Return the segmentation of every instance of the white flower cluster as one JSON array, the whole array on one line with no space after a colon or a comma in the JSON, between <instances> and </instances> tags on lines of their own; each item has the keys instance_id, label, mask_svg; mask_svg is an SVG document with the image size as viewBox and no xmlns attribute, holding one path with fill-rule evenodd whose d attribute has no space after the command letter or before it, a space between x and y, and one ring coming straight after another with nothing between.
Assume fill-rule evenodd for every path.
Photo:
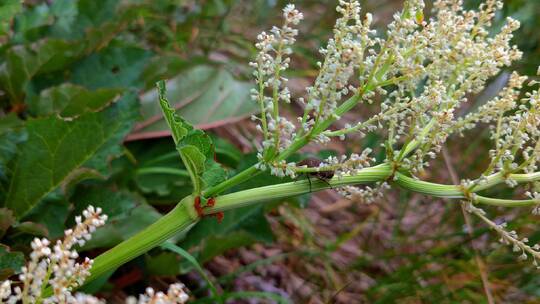
<instances>
[{"instance_id":1,"label":"white flower cluster","mask_svg":"<svg viewBox=\"0 0 540 304\"><path fill-rule=\"evenodd\" d=\"M370 27L373 17L368 13L362 21L360 14L360 4L356 1L345 1L341 0L336 10L343 16L336 21L333 38L329 39L326 48L322 48L320 52L324 57L324 62L318 62L320 70L313 86L307 88L308 101L305 106L304 116L298 119L302 124L302 132L308 133L319 121L331 118L339 119L335 114L335 110L343 97L348 95L350 90L355 91L354 87L349 85L349 81L359 67L366 64L364 56L365 50L374 46L375 41L369 38L376 33Z\"/></svg>"},{"instance_id":2,"label":"white flower cluster","mask_svg":"<svg viewBox=\"0 0 540 304\"><path fill-rule=\"evenodd\" d=\"M414 176L429 166L431 160L436 158L449 137L454 134L461 134L482 123L489 126L496 147L489 152L490 164L476 180L464 180L460 186L467 200L475 201L479 198L473 189L480 184L502 178L511 186L518 185L515 179L528 180L540 167L540 93L538 89L524 95L521 91L528 78L511 72L505 87L493 98L462 116L464 106L470 97L483 91L488 80L521 58L522 52L510 42L520 23L509 17L499 31L492 26L493 18L503 5L502 0L487 0L475 10L465 10L462 0L434 0L432 18L424 19L424 0L406 0L402 11L395 14L384 36L370 29L372 18L370 14L361 15L359 1L340 0L337 9L341 16L336 22L332 36L320 53L325 57L319 64L319 74L299 102L304 108L304 113L294 123L281 117L279 113L278 102L290 102L291 98L281 74L288 66L289 47L297 34L296 30L273 29L272 35L261 34L257 46L260 52L254 65L259 89L253 91L253 96L261 105L260 129L265 137L258 154L260 171L270 168L272 175L294 177L300 174L314 174L321 171L332 172L337 178L347 175L353 175L373 161L368 155L371 151L367 148L359 155L332 157L309 168L285 161L288 157L310 142L325 145L335 138L343 140L351 133L363 138L367 132L385 132L388 139L380 145L386 150L386 162L393 170ZM334 128L334 122L356 106L380 100L380 112L366 119L347 123L342 127ZM379 196L388 185L384 182L371 187L359 188L350 186L338 189L345 197L369 202ZM491 226L502 235L504 241L513 243L524 253L537 257L538 246L531 247L511 232L505 232L502 226ZM285 28L300 21L302 16L292 5L285 9ZM470 204L470 211L487 220L481 211ZM538 199L537 192L528 194L534 200ZM532 212L540 213L540 203ZM272 91L272 96L266 96L267 91ZM540 84L531 80L530 85Z\"/></svg>"},{"instance_id":3,"label":"white flower cluster","mask_svg":"<svg viewBox=\"0 0 540 304\"><path fill-rule=\"evenodd\" d=\"M527 173L531 173L538 170L540 162L540 93L538 89L526 94L521 104L515 107L514 111L509 115L504 116L500 115L496 126L492 130L492 137L495 142L495 149L490 150L491 164L485 173L502 172L506 175L520 171ZM516 186L517 182L508 178L506 181L509 186Z\"/></svg>"},{"instance_id":4,"label":"white flower cluster","mask_svg":"<svg viewBox=\"0 0 540 304\"><path fill-rule=\"evenodd\" d=\"M519 238L516 231L506 231L507 225L506 223L498 224L487 218L485 211L475 206L470 202L465 202L466 210L480 218L491 228L497 232L500 236L499 242L506 245L512 245L513 251L520 254L518 259L524 261L528 259L529 255L531 256L533 265L538 269L540 269L539 260L540 262L540 244L528 245L529 241L527 238Z\"/></svg>"},{"instance_id":5,"label":"white flower cluster","mask_svg":"<svg viewBox=\"0 0 540 304\"><path fill-rule=\"evenodd\" d=\"M91 234L99 227L104 225L107 219L106 215L102 214L102 209L90 206L82 212L82 216L75 217L76 227L65 231L63 240L58 240L52 248L50 240L35 238L31 244L30 261L22 268L19 277L20 283L15 283L10 280L6 280L0 284L0 303L14 304L19 303L42 303L91 304L106 303L95 297L81 293L72 294L72 291L83 284L86 278L90 275L90 271L93 261L87 257L81 262L76 262L80 255L72 248L76 245L81 246L91 239ZM185 303L189 297L185 292L183 284L175 284L170 287L168 294L164 296L160 293L156 293L152 298L141 297L139 302L127 302L131 303L149 303L178 304ZM51 286L53 292L52 296L44 296L44 292ZM155 300L144 302L146 298Z\"/></svg>"},{"instance_id":6,"label":"white flower cluster","mask_svg":"<svg viewBox=\"0 0 540 304\"><path fill-rule=\"evenodd\" d=\"M189 297L187 293L184 284L180 283L176 283L169 286L167 293L161 292L155 292L153 288L148 287L145 294L139 296L139 298L131 297L126 301L126 304L180 304L187 303Z\"/></svg>"},{"instance_id":7,"label":"white flower cluster","mask_svg":"<svg viewBox=\"0 0 540 304\"><path fill-rule=\"evenodd\" d=\"M298 24L303 18L302 13L295 9L294 5L290 4L283 9L284 24L281 28L273 27L269 33L263 32L257 37L256 47L259 51L255 62L251 62L250 65L255 68L254 74L258 84L258 89L252 89L252 98L260 104L261 116L261 124L258 129L263 132L264 138L262 146L264 151L272 147L281 150L288 146L295 135L296 126L283 117L279 115L279 102L290 103L290 92L286 85L287 79L283 76L283 72L288 69L290 61L289 55L292 53L291 45L293 45L298 34L298 30L290 26ZM266 90L271 91L271 96L266 96Z\"/></svg>"},{"instance_id":8,"label":"white flower cluster","mask_svg":"<svg viewBox=\"0 0 540 304\"><path fill-rule=\"evenodd\" d=\"M383 197L384 193L384 190L390 189L390 185L386 182L379 182L372 186L364 186L363 188L352 186L346 186L338 189L338 193L339 193L344 197L354 202L359 202L363 203L370 204Z\"/></svg>"},{"instance_id":9,"label":"white flower cluster","mask_svg":"<svg viewBox=\"0 0 540 304\"><path fill-rule=\"evenodd\" d=\"M261 162L266 162L289 146L295 140L305 136L322 144L327 144L335 135L341 139L353 132L368 132L382 127L389 131L390 149L401 140L407 143L414 139L416 147L407 153L392 151L397 161L414 172L422 169L428 165L428 160L435 157L450 134L472 128L477 122L490 122L514 107L516 97L525 78L514 74L504 92L474 113L464 118L456 118L457 109L467 100L467 94L480 92L485 86L487 80L521 57L521 52L510 43L513 33L519 26L519 22L510 18L497 35L488 35L495 12L502 8L502 1L490 0L481 5L477 11L464 9L461 0L439 0L434 3L434 17L426 21L423 14L424 4L422 0L406 0L402 13L395 13L393 22L389 24L385 39L377 37L370 28L372 18L370 13L361 18L359 1L341 1L336 10L342 15L336 22L333 36L321 51L325 59L319 64L320 70L313 86L307 88L307 101L299 100L305 105L304 114L298 118L300 130L290 121L279 115L278 102L290 102L290 94L281 73L289 67L290 45L294 42L298 31L289 27L296 24L304 17L290 4L284 10L285 21L282 28L273 28L270 34L262 33L256 46L261 51L252 65L257 69L254 73L259 87L253 90L253 96L261 105L260 130L265 134L259 157ZM331 131L327 128L343 114L338 108L352 109L355 104L342 100L352 94L359 101L372 102L376 93L382 96L381 112L366 120L347 125L344 129ZM349 81L356 76L359 85L352 86ZM266 96L266 91L271 91L271 96ZM394 89L387 92L389 85Z\"/></svg>"},{"instance_id":10,"label":"white flower cluster","mask_svg":"<svg viewBox=\"0 0 540 304\"><path fill-rule=\"evenodd\" d=\"M504 89L499 93L497 97L489 101L483 105L476 111L471 113L464 117L460 117L454 127L459 132L470 129L473 129L477 123L491 123L502 117L506 113L517 108L517 103L523 83L527 80L527 76L520 76L517 72L513 72L510 77L508 83Z\"/></svg>"},{"instance_id":11,"label":"white flower cluster","mask_svg":"<svg viewBox=\"0 0 540 304\"><path fill-rule=\"evenodd\" d=\"M265 170L267 165L270 169L270 173L278 177L285 177L287 176L291 178L295 178L297 176L296 173L295 169L296 167L296 163L292 162L287 163L287 162L283 160L281 161L275 161L271 163L267 163L259 162L256 166L257 168L261 170ZM259 159L262 159L262 154L259 154Z\"/></svg>"},{"instance_id":12,"label":"white flower cluster","mask_svg":"<svg viewBox=\"0 0 540 304\"><path fill-rule=\"evenodd\" d=\"M532 192L528 191L524 194L530 198L536 201L537 203L537 205L533 208L532 213L535 215L540 215L540 192Z\"/></svg>"},{"instance_id":13,"label":"white flower cluster","mask_svg":"<svg viewBox=\"0 0 540 304\"><path fill-rule=\"evenodd\" d=\"M494 115L505 111L497 106L511 107L514 103L509 99L519 94L513 89L520 88L524 79L516 75L512 77L507 90L495 100L490 102L464 120L456 117L457 110L467 99L467 94L480 92L485 86L487 80L500 72L501 68L521 58L521 52L514 46L509 43L513 32L519 28L519 22L510 18L500 32L492 37L488 36L494 12L502 7L502 1L488 1L480 7L479 11L465 11L462 6L462 1L439 0L434 3L436 17L424 22L422 27L406 35L400 40L405 47L402 51L392 47L392 55L408 54L407 47L414 51L413 59L417 64L417 72L398 72L400 67L390 68L390 74L394 73L395 77L401 75L410 79L397 82L398 89L392 92L384 103L383 112L398 106L405 109L386 116L393 138L389 139L395 143L404 136L405 141L415 140L418 148L409 156L402 159L404 167L409 168L413 171L421 170L428 165L427 159L435 158L448 136L464 127L471 128L478 122L489 120ZM423 83L423 90L416 90ZM402 151L395 151L397 157Z\"/></svg>"},{"instance_id":14,"label":"white flower cluster","mask_svg":"<svg viewBox=\"0 0 540 304\"><path fill-rule=\"evenodd\" d=\"M88 257L80 264L76 262L78 255L77 251L72 248L76 245L82 246L91 238L91 234L99 227L104 225L108 217L102 214L101 208L96 208L90 206L81 214L84 216L75 216L76 225L74 229L69 229L65 231L64 241L58 240L50 257L49 267L52 266L53 274L52 278L49 282L53 289L54 295L51 299L52 303L59 302L64 302L71 295L70 291L76 287L82 285L86 277L90 275L89 271L92 265L92 261Z\"/></svg>"},{"instance_id":15,"label":"white flower cluster","mask_svg":"<svg viewBox=\"0 0 540 304\"><path fill-rule=\"evenodd\" d=\"M336 177L341 178L347 175L356 175L358 171L362 169L370 166L375 159L370 156L372 150L369 148L365 148L361 154L352 153L349 157L343 155L339 157L333 156L328 157L325 161L320 163L319 166L320 169L329 168L333 170Z\"/></svg>"},{"instance_id":16,"label":"white flower cluster","mask_svg":"<svg viewBox=\"0 0 540 304\"><path fill-rule=\"evenodd\" d=\"M65 231L65 240L58 240L52 248L49 240L35 238L31 244L32 250L28 264L22 268L19 278L23 287L17 286L11 290L11 281L2 282L1 300L11 303L22 301L26 303L31 303L43 301L43 303L79 303L77 299L83 299L83 295L72 295L71 290L82 284L88 275L93 261L86 258L80 263L76 261L78 254L73 248L74 244L82 245L91 238L91 233L98 227L104 225L107 216L101 214L102 209L91 206L83 211L84 219L76 216L76 227ZM42 294L46 286L52 286L53 296L42 299ZM91 303L90 300L83 303Z\"/></svg>"},{"instance_id":17,"label":"white flower cluster","mask_svg":"<svg viewBox=\"0 0 540 304\"><path fill-rule=\"evenodd\" d=\"M306 102L300 97L299 102L304 105L304 114L297 118L298 125L280 116L278 103L291 101L291 97L282 74L289 66L290 46L299 32L289 26L298 24L304 16L289 4L284 10L284 24L282 28L273 27L271 34L261 33L256 46L260 51L253 65L259 89L253 89L253 98L261 104L260 130L265 135L259 153L260 169L277 166L273 174L290 176L293 171L287 163L272 161L282 152L298 141L304 140L326 144L334 137L342 139L354 132L361 135L380 129L388 131L388 140L385 146L389 156L388 160L413 173L422 170L429 165L429 160L435 158L450 135L473 128L477 123L499 123L497 138L499 149L493 152L494 165L492 169L518 168L530 171L536 169L539 148L524 143L538 142L538 112L538 94L532 93L525 103L515 102L526 78L514 73L503 91L495 98L465 117L458 117L458 111L472 93L477 93L484 89L488 79L498 74L502 68L521 58L522 53L510 42L520 23L510 17L498 33L492 34L492 21L496 12L502 8L502 0L488 0L476 10L464 10L462 0L435 0L433 18L424 20L424 2L420 0L406 0L403 10L395 14L385 35L377 37L376 32L370 29L372 17L369 13L361 16L359 1L340 0L337 9L341 16L336 22L332 36L320 53L325 57L319 64L319 73L312 86L306 89ZM363 102L372 102L381 98L380 112L366 120L346 124L342 129L330 130L331 125L345 113ZM511 161L519 152L528 161L522 168ZM504 116L518 108L518 115ZM511 142L510 137L521 138L516 142Z\"/></svg>"}]
</instances>

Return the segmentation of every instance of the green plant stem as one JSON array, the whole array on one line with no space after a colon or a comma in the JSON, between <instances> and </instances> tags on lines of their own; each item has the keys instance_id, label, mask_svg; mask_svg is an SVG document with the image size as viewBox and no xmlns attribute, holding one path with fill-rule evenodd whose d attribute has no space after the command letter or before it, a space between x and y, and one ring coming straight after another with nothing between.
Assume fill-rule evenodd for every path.
<instances>
[{"instance_id":1,"label":"green plant stem","mask_svg":"<svg viewBox=\"0 0 540 304\"><path fill-rule=\"evenodd\" d=\"M252 205L264 201L274 200L283 198L296 196L310 192L310 184L308 180L300 180L295 182L284 183L250 189L220 196L216 198L216 202L215 206L208 209L209 213L225 211L237 208ZM341 179L335 178L327 182L318 180L311 180L311 191L316 191L348 185L369 183L384 180L390 176L391 172L390 167L386 164L382 164L374 167L363 169L358 175L352 176L345 176Z\"/></svg>"},{"instance_id":2,"label":"green plant stem","mask_svg":"<svg viewBox=\"0 0 540 304\"><path fill-rule=\"evenodd\" d=\"M165 174L181 176L186 177L190 177L190 173L186 170L167 167L149 167L147 168L143 168L136 170L136 174L140 175L155 174Z\"/></svg>"},{"instance_id":3,"label":"green plant stem","mask_svg":"<svg viewBox=\"0 0 540 304\"><path fill-rule=\"evenodd\" d=\"M210 188L203 192L203 196L208 197L212 197L222 192L223 191L241 183L260 173L261 171L254 167L256 166L251 166L233 177L215 186Z\"/></svg>"},{"instance_id":4,"label":"green plant stem","mask_svg":"<svg viewBox=\"0 0 540 304\"><path fill-rule=\"evenodd\" d=\"M385 163L372 167L363 169L353 176L336 177L327 182L318 180L309 182L305 180L260 187L223 195L216 197L215 206L208 209L204 212L211 213L225 211L262 202L304 194L309 192L349 185L362 184L392 180L392 182L401 187L412 191L442 198L466 198L461 185L445 185L417 180L397 171L392 178L393 169L390 164ZM156 222L134 236L111 249L96 258L91 271L92 275L87 279L87 283L161 244L171 237L180 232L187 232L198 219L197 212L193 209L193 197L187 196L175 208ZM533 200L507 200L491 198L475 195L475 202L490 205L510 207L519 206L531 206L539 203ZM480 191L504 182L504 178L499 173L487 177L487 185L481 185L474 191ZM540 180L540 172L528 174L515 174L509 177L521 183ZM249 169L243 172L242 178L248 178L253 171Z\"/></svg>"},{"instance_id":5,"label":"green plant stem","mask_svg":"<svg viewBox=\"0 0 540 304\"><path fill-rule=\"evenodd\" d=\"M217 185L210 188L203 192L203 196L208 197L212 197L245 181L261 173L261 170L258 170L255 166L251 166L233 177ZM306 134L293 142L285 151L281 152L277 158L277 160L283 160L287 158L299 150L303 147L308 144L311 138L309 134Z\"/></svg>"},{"instance_id":6,"label":"green plant stem","mask_svg":"<svg viewBox=\"0 0 540 304\"><path fill-rule=\"evenodd\" d=\"M459 185L445 185L416 180L398 172L396 173L397 179L395 182L401 187L411 191L443 198L458 198L467 199L467 195L463 191L463 187ZM476 203L505 207L517 207L532 206L538 204L538 201L533 199L525 200L514 200L490 198L478 195L470 197ZM520 174L520 183L540 180L540 174L536 173L531 174ZM491 186L504 182L504 178L500 174L495 174L491 177L490 182ZM487 189L489 187L483 186L481 187L477 187L472 193Z\"/></svg>"},{"instance_id":7,"label":"green plant stem","mask_svg":"<svg viewBox=\"0 0 540 304\"><path fill-rule=\"evenodd\" d=\"M414 139L407 144L406 144L404 148L400 151L399 155L396 161L401 161L405 157L408 155L420 145L421 141L422 140ZM431 129L434 125L436 120L432 119L426 125L423 129L421 133L418 138L423 139L430 133Z\"/></svg>"},{"instance_id":8,"label":"green plant stem","mask_svg":"<svg viewBox=\"0 0 540 304\"><path fill-rule=\"evenodd\" d=\"M176 207L157 221L132 237L121 243L95 258L91 271L91 276L86 279L85 283L92 281L98 277L118 267L140 255L161 244L173 236L182 231L187 231L197 220L192 217L186 206L192 206L192 200L190 195L181 201Z\"/></svg>"}]
</instances>

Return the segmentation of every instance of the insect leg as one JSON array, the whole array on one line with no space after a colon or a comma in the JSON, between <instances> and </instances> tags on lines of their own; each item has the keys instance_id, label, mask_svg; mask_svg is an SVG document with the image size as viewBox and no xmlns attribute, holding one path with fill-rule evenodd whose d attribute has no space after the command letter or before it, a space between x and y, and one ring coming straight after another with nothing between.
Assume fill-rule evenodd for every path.
<instances>
[{"instance_id":1,"label":"insect leg","mask_svg":"<svg viewBox=\"0 0 540 304\"><path fill-rule=\"evenodd\" d=\"M327 179L319 177L320 176L316 176L316 178L320 181L324 182L325 183L329 186L330 189L333 189L332 185L331 185Z\"/></svg>"}]
</instances>

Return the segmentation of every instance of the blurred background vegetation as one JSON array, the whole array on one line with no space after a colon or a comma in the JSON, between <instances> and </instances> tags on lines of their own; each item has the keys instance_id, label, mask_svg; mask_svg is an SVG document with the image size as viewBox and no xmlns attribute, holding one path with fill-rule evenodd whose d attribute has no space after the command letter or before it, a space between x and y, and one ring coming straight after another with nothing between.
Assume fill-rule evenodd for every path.
<instances>
[{"instance_id":1,"label":"blurred background vegetation","mask_svg":"<svg viewBox=\"0 0 540 304\"><path fill-rule=\"evenodd\" d=\"M280 9L288 2L273 0L49 0L2 0L0 9L0 279L16 274L29 250L28 243L34 236L60 237L65 229L73 224L73 216L90 203L102 207L111 220L82 251L91 258L141 230L171 208L192 189L161 117L153 84L160 79L168 79L169 97L184 118L216 136L216 157L231 175L256 161L252 153L257 133L248 118L258 107L249 100L251 73L248 63L255 55L253 44L258 33L280 22ZM369 205L343 200L332 191L227 212L222 223L206 217L186 235L178 235L174 241L192 255L206 269L203 277L194 264L171 250L155 249L86 287L88 291L115 302L130 294L139 294L148 284L162 290L168 283L182 280L200 301L213 302L209 282L214 282L219 293L238 297L270 296L298 303L488 303L481 277L483 273L489 281L489 292L497 303L540 303L540 278L528 262L518 262L510 249L494 244L497 237L481 224L473 222L474 231L468 231L460 207L455 203L392 189L379 202ZM293 1L305 14L289 77L293 95L299 97L316 75L317 51L331 35L337 1L305 1ZM455 138L449 141L444 158L437 160L425 178L452 184L452 172L463 178L473 177L482 171L490 144L486 130L479 128L465 139ZM540 62L540 1L510 0L496 19L496 29L510 15L523 23L514 41L526 54L515 70L533 76ZM540 240L537 219L527 210L491 210L492 217L507 221L533 242ZM375 28L381 33L403 2L398 0L363 0L362 8L375 14ZM333 144L325 152L312 145L304 153L332 154L352 151L361 146L378 147L380 136L374 133L366 138ZM503 86L508 73L503 73L479 96L471 96L470 108L478 106ZM244 188L275 183L277 178L262 174L239 187ZM365 117L374 109L358 108L354 116ZM480 0L464 0L469 9L479 5ZM264 300L248 299L233 303L258 303ZM498 195L511 196L512 192L503 188ZM298 109L293 103L288 110L293 115Z\"/></svg>"}]
</instances>

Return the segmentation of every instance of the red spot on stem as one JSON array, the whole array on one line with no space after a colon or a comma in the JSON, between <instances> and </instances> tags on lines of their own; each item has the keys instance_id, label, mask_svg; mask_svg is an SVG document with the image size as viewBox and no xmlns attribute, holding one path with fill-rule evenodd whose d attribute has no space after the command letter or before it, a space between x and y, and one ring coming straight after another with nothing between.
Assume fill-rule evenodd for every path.
<instances>
[{"instance_id":1,"label":"red spot on stem","mask_svg":"<svg viewBox=\"0 0 540 304\"><path fill-rule=\"evenodd\" d=\"M205 206L203 208L201 205L201 200L200 196L196 196L194 200L194 207L199 217L201 218L205 216L204 211L204 209L214 207L216 203L214 198L213 197L209 198ZM224 213L222 212L219 212L215 213L206 215L209 216L216 217L218 221L218 223L221 223L224 217Z\"/></svg>"},{"instance_id":2,"label":"red spot on stem","mask_svg":"<svg viewBox=\"0 0 540 304\"><path fill-rule=\"evenodd\" d=\"M194 207L199 217L203 217L204 216L204 212L202 207L201 204L200 200L200 196L196 196L194 202Z\"/></svg>"},{"instance_id":3,"label":"red spot on stem","mask_svg":"<svg viewBox=\"0 0 540 304\"><path fill-rule=\"evenodd\" d=\"M214 213L207 215L209 216L216 217L217 221L221 224L223 220L224 216L224 212L216 212L218 213Z\"/></svg>"},{"instance_id":4,"label":"red spot on stem","mask_svg":"<svg viewBox=\"0 0 540 304\"><path fill-rule=\"evenodd\" d=\"M218 223L222 223L224 216L224 212L219 212L215 214L217 215L216 216Z\"/></svg>"},{"instance_id":5,"label":"red spot on stem","mask_svg":"<svg viewBox=\"0 0 540 304\"><path fill-rule=\"evenodd\" d=\"M215 205L215 198L211 197L213 198L209 198L207 202L207 205L205 206L210 207L214 207Z\"/></svg>"}]
</instances>

